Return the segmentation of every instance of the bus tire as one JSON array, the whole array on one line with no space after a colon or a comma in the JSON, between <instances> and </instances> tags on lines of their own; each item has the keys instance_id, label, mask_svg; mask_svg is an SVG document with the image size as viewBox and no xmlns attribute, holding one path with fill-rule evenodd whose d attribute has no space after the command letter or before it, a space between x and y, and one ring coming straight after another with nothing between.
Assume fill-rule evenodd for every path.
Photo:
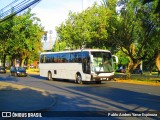
<instances>
[{"instance_id":1,"label":"bus tire","mask_svg":"<svg viewBox=\"0 0 160 120\"><path fill-rule=\"evenodd\" d=\"M95 80L96 84L101 84L101 81L96 81Z\"/></svg>"},{"instance_id":2,"label":"bus tire","mask_svg":"<svg viewBox=\"0 0 160 120\"><path fill-rule=\"evenodd\" d=\"M52 73L50 72L48 72L48 80L51 81L52 81Z\"/></svg>"},{"instance_id":3,"label":"bus tire","mask_svg":"<svg viewBox=\"0 0 160 120\"><path fill-rule=\"evenodd\" d=\"M15 73L14 76L17 77L18 77L17 73Z\"/></svg>"},{"instance_id":4,"label":"bus tire","mask_svg":"<svg viewBox=\"0 0 160 120\"><path fill-rule=\"evenodd\" d=\"M76 83L81 84L83 84L82 78L80 74L77 74L76 77Z\"/></svg>"}]
</instances>

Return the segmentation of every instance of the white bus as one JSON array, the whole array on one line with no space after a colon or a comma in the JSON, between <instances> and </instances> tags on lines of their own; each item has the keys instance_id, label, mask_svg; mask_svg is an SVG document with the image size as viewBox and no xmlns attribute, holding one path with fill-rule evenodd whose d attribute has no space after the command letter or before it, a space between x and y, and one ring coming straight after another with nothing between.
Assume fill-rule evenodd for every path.
<instances>
[{"instance_id":1,"label":"white bus","mask_svg":"<svg viewBox=\"0 0 160 120\"><path fill-rule=\"evenodd\" d=\"M40 58L39 66L40 72L40 76L45 77L46 77L50 80L54 80L55 78L62 79L66 79L75 80L76 83L83 84L83 82L88 81L94 81L97 83L101 83L101 81L105 80L109 80L113 79L114 73L113 65L113 61L112 56L110 51L106 50L82 49L84 50L63 51L61 52L45 52L41 53Z\"/></svg>"}]
</instances>

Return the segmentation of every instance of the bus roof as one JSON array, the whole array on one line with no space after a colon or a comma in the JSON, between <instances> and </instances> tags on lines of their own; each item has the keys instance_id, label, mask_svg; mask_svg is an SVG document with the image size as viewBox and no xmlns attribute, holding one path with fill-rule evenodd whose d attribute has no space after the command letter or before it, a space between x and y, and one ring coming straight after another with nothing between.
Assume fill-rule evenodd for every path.
<instances>
[{"instance_id":1,"label":"bus roof","mask_svg":"<svg viewBox=\"0 0 160 120\"><path fill-rule=\"evenodd\" d=\"M92 51L96 51L94 52L98 51L105 52L111 52L109 50L95 49L85 49L81 50L83 49L79 49L77 50L69 50L65 51L53 52L43 52L40 54L48 54L59 53L63 53L76 52L87 51L91 52Z\"/></svg>"}]
</instances>

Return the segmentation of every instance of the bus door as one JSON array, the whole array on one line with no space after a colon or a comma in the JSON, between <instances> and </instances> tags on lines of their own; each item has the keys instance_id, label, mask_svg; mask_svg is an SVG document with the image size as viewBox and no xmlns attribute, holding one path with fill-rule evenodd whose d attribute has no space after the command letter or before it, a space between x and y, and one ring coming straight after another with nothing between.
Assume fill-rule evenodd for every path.
<instances>
[{"instance_id":1,"label":"bus door","mask_svg":"<svg viewBox=\"0 0 160 120\"><path fill-rule=\"evenodd\" d=\"M89 52L84 51L83 53L82 51L82 67L83 73L90 74L91 73L90 68L90 61Z\"/></svg>"}]
</instances>

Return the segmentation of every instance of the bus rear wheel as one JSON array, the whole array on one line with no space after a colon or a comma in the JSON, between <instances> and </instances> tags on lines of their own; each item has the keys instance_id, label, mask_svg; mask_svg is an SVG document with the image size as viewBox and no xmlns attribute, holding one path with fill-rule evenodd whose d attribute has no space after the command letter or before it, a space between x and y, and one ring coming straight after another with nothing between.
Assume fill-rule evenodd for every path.
<instances>
[{"instance_id":1,"label":"bus rear wheel","mask_svg":"<svg viewBox=\"0 0 160 120\"><path fill-rule=\"evenodd\" d=\"M101 81L96 81L95 80L96 84L101 84Z\"/></svg>"},{"instance_id":2,"label":"bus rear wheel","mask_svg":"<svg viewBox=\"0 0 160 120\"><path fill-rule=\"evenodd\" d=\"M51 81L52 81L52 73L50 72L48 72L48 80Z\"/></svg>"},{"instance_id":3,"label":"bus rear wheel","mask_svg":"<svg viewBox=\"0 0 160 120\"><path fill-rule=\"evenodd\" d=\"M79 74L77 74L76 79L76 83L81 84L83 84L81 75Z\"/></svg>"}]
</instances>

